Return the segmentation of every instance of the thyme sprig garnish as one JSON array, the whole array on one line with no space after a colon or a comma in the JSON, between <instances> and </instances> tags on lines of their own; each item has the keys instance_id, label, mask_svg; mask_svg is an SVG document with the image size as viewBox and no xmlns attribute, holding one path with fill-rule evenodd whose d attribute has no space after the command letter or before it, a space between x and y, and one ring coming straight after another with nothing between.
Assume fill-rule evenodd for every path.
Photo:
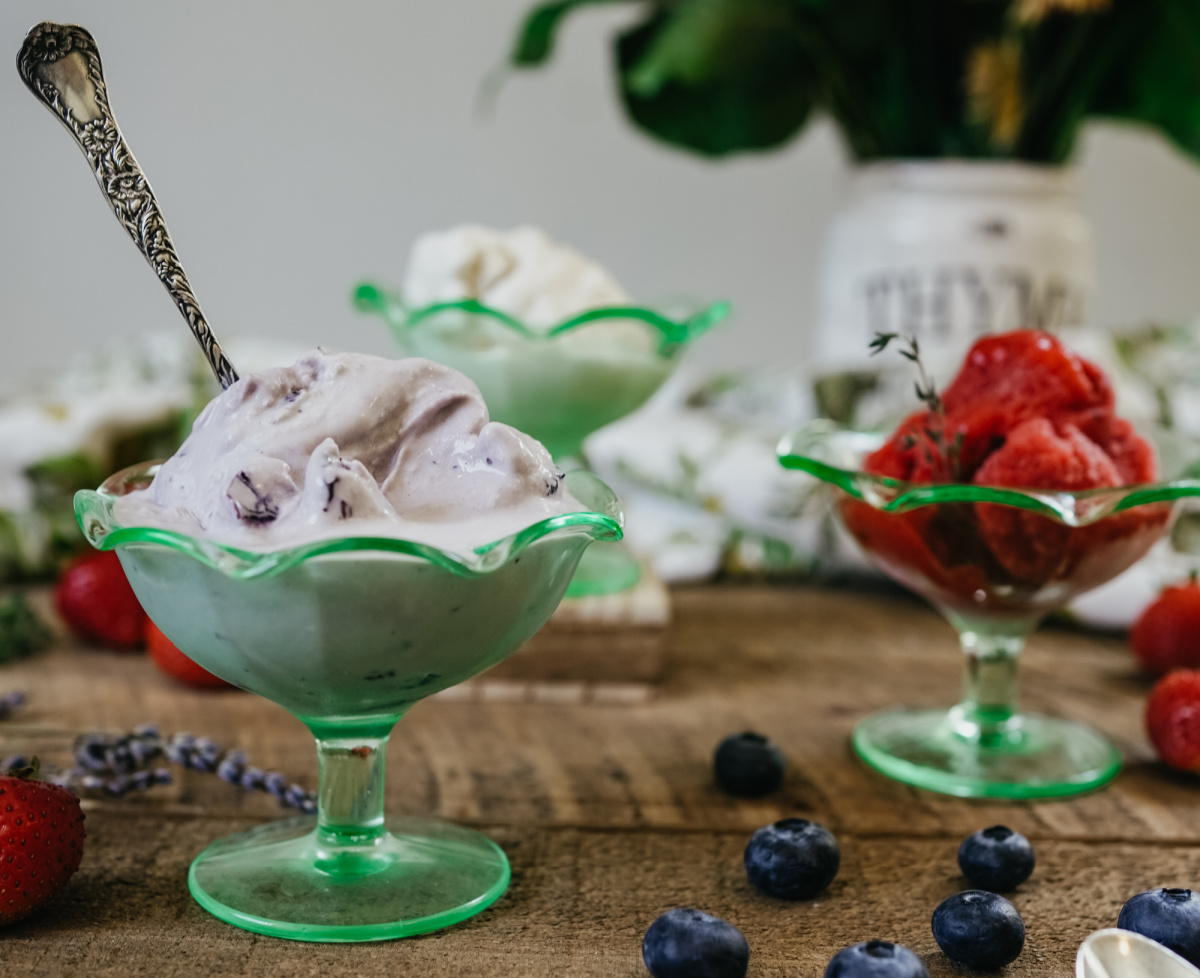
<instances>
[{"instance_id":1,"label":"thyme sprig garnish","mask_svg":"<svg viewBox=\"0 0 1200 978\"><path fill-rule=\"evenodd\" d=\"M935 466L939 460L945 463L952 481L961 481L961 459L963 443L963 433L958 431L952 439L948 439L948 425L945 406L935 382L928 373L922 360L919 342L915 336L896 333L877 332L870 344L871 356L881 353L895 341L898 345L898 353L917 367L918 379L913 383L917 398L925 404L934 419L934 423L922 429L933 450L926 446L924 455L931 466ZM911 434L904 439L904 447L911 450L916 444L916 440Z\"/></svg>"}]
</instances>

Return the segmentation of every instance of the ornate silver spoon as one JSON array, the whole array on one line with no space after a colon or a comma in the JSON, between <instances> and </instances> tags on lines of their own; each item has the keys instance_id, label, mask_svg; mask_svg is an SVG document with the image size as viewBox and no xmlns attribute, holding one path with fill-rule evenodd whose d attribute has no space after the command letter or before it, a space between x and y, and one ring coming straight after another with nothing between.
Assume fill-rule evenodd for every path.
<instances>
[{"instance_id":1,"label":"ornate silver spoon","mask_svg":"<svg viewBox=\"0 0 1200 978\"><path fill-rule=\"evenodd\" d=\"M111 209L166 288L201 347L222 388L228 388L239 376L213 336L178 258L154 194L121 133L110 110L98 49L90 32L78 26L43 22L29 31L18 54L17 67L23 82L63 123L83 152Z\"/></svg>"}]
</instances>

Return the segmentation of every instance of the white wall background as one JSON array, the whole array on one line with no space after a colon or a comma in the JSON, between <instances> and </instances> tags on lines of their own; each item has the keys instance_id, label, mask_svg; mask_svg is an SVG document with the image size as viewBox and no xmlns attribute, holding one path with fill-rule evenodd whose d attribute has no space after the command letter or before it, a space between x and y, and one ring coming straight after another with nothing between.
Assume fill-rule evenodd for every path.
<instances>
[{"instance_id":1,"label":"white wall background","mask_svg":"<svg viewBox=\"0 0 1200 978\"><path fill-rule=\"evenodd\" d=\"M684 292L735 300L736 323L702 342L696 358L707 364L787 363L804 357L821 233L841 194L846 162L831 126L815 125L783 152L715 164L661 147L626 125L613 96L606 35L633 12L620 7L586 12L570 23L551 69L510 79L490 120L472 113L480 81L500 59L529 0L344 0L340 3L222 0L183 4L149 0L5 0L0 13L0 393L107 337L184 327L167 296L107 210L79 151L53 117L23 87L12 64L27 28L44 19L81 23L97 36L117 119L158 195L185 267L218 336L252 333L379 353L391 350L381 326L350 311L348 292L362 276L397 281L415 234L469 220L505 226L532 221L602 261L639 297ZM1084 207L1093 221L1098 250L1097 318L1104 325L1200 315L1200 170L1150 134L1098 126L1089 133L1082 152Z\"/></svg>"}]
</instances>

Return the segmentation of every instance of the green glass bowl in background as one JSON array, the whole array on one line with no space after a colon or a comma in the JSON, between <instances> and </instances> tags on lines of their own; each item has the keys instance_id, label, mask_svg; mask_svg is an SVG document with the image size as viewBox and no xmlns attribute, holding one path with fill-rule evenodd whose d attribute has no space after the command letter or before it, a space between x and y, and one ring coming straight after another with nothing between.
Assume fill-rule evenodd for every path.
<instances>
[{"instance_id":1,"label":"green glass bowl in background","mask_svg":"<svg viewBox=\"0 0 1200 978\"><path fill-rule=\"evenodd\" d=\"M507 888L510 872L504 853L490 840L471 830L439 821L383 816L385 746L393 726L418 700L473 676L504 658L538 630L556 608L586 547L594 540L620 540L624 519L613 492L588 472L570 472L566 486L588 510L552 517L466 554L392 538L345 537L267 553L248 552L163 529L121 526L112 514L115 497L148 484L156 468L150 462L116 474L98 490L76 494L76 517L91 545L117 553L136 594L152 620L189 658L229 682L279 703L306 724L318 742L318 814L274 823L216 841L194 860L188 887L202 907L229 923L259 933L310 941L366 941L420 934L461 921L493 903Z\"/></svg>"},{"instance_id":2,"label":"green glass bowl in background","mask_svg":"<svg viewBox=\"0 0 1200 978\"><path fill-rule=\"evenodd\" d=\"M607 307L587 311L547 330L535 330L511 316L473 300L440 303L416 309L408 307L400 296L365 282L355 290L354 303L360 310L382 316L400 348L408 355L428 358L459 370L478 384L492 418L536 437L559 462L578 457L586 435L638 409L668 378L685 347L729 315L729 303L717 303L676 317L644 307ZM607 343L588 343L588 335L599 324L629 323L645 332L650 341L642 349L626 350Z\"/></svg>"},{"instance_id":3,"label":"green glass bowl in background","mask_svg":"<svg viewBox=\"0 0 1200 978\"><path fill-rule=\"evenodd\" d=\"M781 465L804 471L836 487L835 509L843 525L875 565L932 603L957 631L965 657L964 699L951 709L890 709L867 717L856 726L852 740L856 753L874 769L907 784L958 796L1023 799L1072 795L1101 786L1117 774L1121 756L1105 738L1085 726L1053 717L1024 713L1018 708L1017 661L1026 639L1045 616L1080 594L1109 581L1140 559L1170 526L1182 500L1200 495L1200 478L1183 463L1195 460L1170 442L1159 444L1160 466L1171 478L1159 483L1071 492L960 484L911 484L861 471L862 460L883 443L883 435L843 430L819 421L780 442Z\"/></svg>"},{"instance_id":4,"label":"green glass bowl in background","mask_svg":"<svg viewBox=\"0 0 1200 978\"><path fill-rule=\"evenodd\" d=\"M729 315L728 301L686 310L656 310L637 306L595 308L546 330L535 330L510 315L470 299L410 309L399 295L365 282L353 293L356 308L383 318L404 354L432 359L462 372L478 385L493 420L508 424L538 439L564 468L582 464L582 443L590 433L638 409L669 377L685 348ZM619 592L637 583L640 566L624 546L601 545L588 550L567 594L574 596ZM610 329L617 323L640 341L634 348L606 341L596 328Z\"/></svg>"}]
</instances>

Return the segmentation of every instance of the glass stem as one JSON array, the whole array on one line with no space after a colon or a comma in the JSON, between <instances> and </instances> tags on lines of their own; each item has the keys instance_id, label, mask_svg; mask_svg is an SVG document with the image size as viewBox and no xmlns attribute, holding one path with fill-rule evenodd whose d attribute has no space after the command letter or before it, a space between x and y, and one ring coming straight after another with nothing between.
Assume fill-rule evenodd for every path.
<instances>
[{"instance_id":1,"label":"glass stem","mask_svg":"<svg viewBox=\"0 0 1200 978\"><path fill-rule=\"evenodd\" d=\"M377 723L344 725L309 722L310 729L316 738L318 757L317 867L337 876L360 875L378 870L375 854L378 844L387 835L384 823L384 790L387 742L397 718Z\"/></svg>"},{"instance_id":2,"label":"glass stem","mask_svg":"<svg viewBox=\"0 0 1200 978\"><path fill-rule=\"evenodd\" d=\"M965 624L958 630L964 655L963 699L954 712L954 721L960 734L985 746L1012 742L1020 737L1019 685L1017 675L1018 657L1024 646L1028 628L1023 628L997 633L993 626L987 630L973 628Z\"/></svg>"}]
</instances>

